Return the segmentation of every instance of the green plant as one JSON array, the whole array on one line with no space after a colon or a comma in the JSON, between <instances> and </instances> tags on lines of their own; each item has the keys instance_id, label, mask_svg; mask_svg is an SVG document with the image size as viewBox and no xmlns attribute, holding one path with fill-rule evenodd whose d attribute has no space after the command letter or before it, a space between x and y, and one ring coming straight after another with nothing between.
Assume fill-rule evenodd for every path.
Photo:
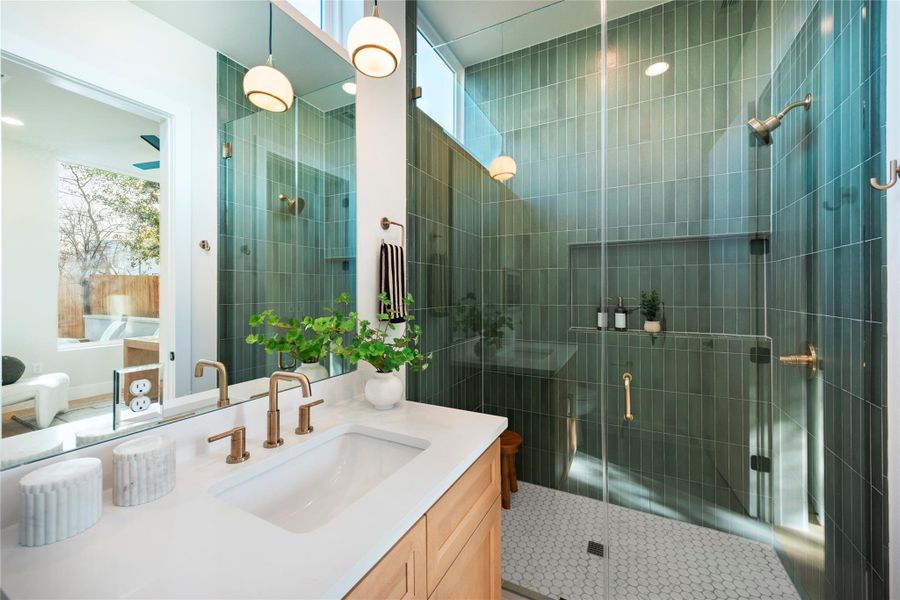
<instances>
[{"instance_id":1,"label":"green plant","mask_svg":"<svg viewBox=\"0 0 900 600\"><path fill-rule=\"evenodd\" d=\"M294 360L305 363L315 363L322 359L332 347L340 345L344 334L352 332L356 324L356 313L352 312L346 315L338 308L326 308L327 315L317 317L305 316L299 320L293 317L285 319L275 314L271 308L260 313L251 315L249 319L249 325L253 330L266 326L273 328L275 332L268 335L263 333L250 333L245 340L246 344L262 346L267 353L280 352L290 355ZM350 299L349 293L343 293L335 299L335 305L349 305Z\"/></svg>"},{"instance_id":2,"label":"green plant","mask_svg":"<svg viewBox=\"0 0 900 600\"><path fill-rule=\"evenodd\" d=\"M380 324L374 327L369 320L361 320L353 313L357 333L345 343L336 340L332 347L334 352L352 364L356 364L361 360L370 363L379 373L388 373L399 370L405 364L413 371L422 371L428 368L432 354L424 355L418 349L421 333L421 327L414 323L414 318L411 314L405 317L406 327L404 332L396 336L391 334L397 327L389 321L389 315L385 312L377 315ZM381 293L377 297L389 312L392 304L387 294ZM404 304L408 306L414 301L410 294L403 299Z\"/></svg>"},{"instance_id":3,"label":"green plant","mask_svg":"<svg viewBox=\"0 0 900 600\"><path fill-rule=\"evenodd\" d=\"M661 314L661 301L659 295L655 289L649 292L641 291L640 300L640 309L641 313L647 321L658 321Z\"/></svg>"},{"instance_id":4,"label":"green plant","mask_svg":"<svg viewBox=\"0 0 900 600\"><path fill-rule=\"evenodd\" d=\"M503 344L503 340L506 330L513 330L513 320L499 307L495 305L487 305L483 310L473 293L468 293L456 307L454 313L454 325L456 330L467 333L480 334L486 343L500 348Z\"/></svg>"}]
</instances>

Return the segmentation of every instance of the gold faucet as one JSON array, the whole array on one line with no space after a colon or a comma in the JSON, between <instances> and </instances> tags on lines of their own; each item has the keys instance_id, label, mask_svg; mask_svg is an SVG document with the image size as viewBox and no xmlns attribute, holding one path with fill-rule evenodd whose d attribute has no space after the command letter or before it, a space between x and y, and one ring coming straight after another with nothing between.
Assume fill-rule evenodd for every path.
<instances>
[{"instance_id":1,"label":"gold faucet","mask_svg":"<svg viewBox=\"0 0 900 600\"><path fill-rule=\"evenodd\" d=\"M280 436L280 411L278 407L278 381L295 381L300 384L302 397L309 397L311 394L311 388L310 383L305 374L287 371L276 371L270 376L269 389L269 408L267 412L267 435L266 440L263 445L266 448L274 448L283 444L283 440Z\"/></svg>"},{"instance_id":2,"label":"gold faucet","mask_svg":"<svg viewBox=\"0 0 900 600\"><path fill-rule=\"evenodd\" d=\"M202 376L203 372L206 368L214 368L218 374L218 387L219 397L217 405L219 407L229 406L227 373L225 365L221 362L205 359L201 359L195 364L194 377L198 378Z\"/></svg>"}]
</instances>

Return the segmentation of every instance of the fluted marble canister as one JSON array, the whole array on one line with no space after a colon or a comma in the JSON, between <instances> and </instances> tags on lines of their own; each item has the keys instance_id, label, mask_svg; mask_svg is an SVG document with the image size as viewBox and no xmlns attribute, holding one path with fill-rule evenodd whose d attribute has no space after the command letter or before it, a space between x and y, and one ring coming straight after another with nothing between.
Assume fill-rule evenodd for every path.
<instances>
[{"instance_id":1,"label":"fluted marble canister","mask_svg":"<svg viewBox=\"0 0 900 600\"><path fill-rule=\"evenodd\" d=\"M82 532L97 522L102 514L102 462L96 458L80 458L62 461L36 470L24 476L19 482L22 517L19 530L19 543L25 546L40 546L63 540Z\"/></svg>"},{"instance_id":2,"label":"fluted marble canister","mask_svg":"<svg viewBox=\"0 0 900 600\"><path fill-rule=\"evenodd\" d=\"M175 445L173 440L164 436L149 436L129 441L119 445L113 451L113 503L119 506L134 506L153 501L169 493L175 486Z\"/></svg>"}]
</instances>

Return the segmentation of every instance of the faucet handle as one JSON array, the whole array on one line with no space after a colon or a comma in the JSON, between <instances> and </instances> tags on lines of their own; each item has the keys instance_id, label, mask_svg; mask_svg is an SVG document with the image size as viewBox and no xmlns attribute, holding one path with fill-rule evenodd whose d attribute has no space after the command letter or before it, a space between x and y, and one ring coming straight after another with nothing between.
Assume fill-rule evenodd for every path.
<instances>
[{"instance_id":1,"label":"faucet handle","mask_svg":"<svg viewBox=\"0 0 900 600\"><path fill-rule=\"evenodd\" d=\"M314 428L312 426L310 422L310 409L313 407L324 403L324 399L321 399L299 406L299 421L298 426L295 430L296 435L304 435L312 432Z\"/></svg>"},{"instance_id":2,"label":"faucet handle","mask_svg":"<svg viewBox=\"0 0 900 600\"><path fill-rule=\"evenodd\" d=\"M226 458L226 463L230 464L234 464L246 461L251 455L246 450L246 429L243 425L212 436L208 438L208 444L228 437L231 437L231 446L229 455Z\"/></svg>"}]
</instances>

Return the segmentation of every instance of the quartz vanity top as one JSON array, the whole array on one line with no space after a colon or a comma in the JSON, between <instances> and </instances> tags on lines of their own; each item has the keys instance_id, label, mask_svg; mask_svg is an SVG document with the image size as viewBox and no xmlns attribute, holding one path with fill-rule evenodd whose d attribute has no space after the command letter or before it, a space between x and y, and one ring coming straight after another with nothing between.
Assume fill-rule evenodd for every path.
<instances>
[{"instance_id":1,"label":"quartz vanity top","mask_svg":"<svg viewBox=\"0 0 900 600\"><path fill-rule=\"evenodd\" d=\"M361 398L329 402L313 409L314 432L305 436L293 435L297 401L282 395L282 448L264 450L260 428L248 429L249 461L236 465L226 465L227 441L179 466L175 491L156 501L136 507L114 507L109 488L105 493L102 519L95 526L78 536L48 546L29 548L18 546L18 524L2 529L2 592L9 598L339 598L346 594L492 443L508 424L505 418L405 401L389 411L377 411ZM292 533L210 495L209 488L241 471L290 451L349 423L426 440L428 447L329 522L309 533ZM218 431L197 432L196 444L206 445L205 436Z\"/></svg>"}]
</instances>

